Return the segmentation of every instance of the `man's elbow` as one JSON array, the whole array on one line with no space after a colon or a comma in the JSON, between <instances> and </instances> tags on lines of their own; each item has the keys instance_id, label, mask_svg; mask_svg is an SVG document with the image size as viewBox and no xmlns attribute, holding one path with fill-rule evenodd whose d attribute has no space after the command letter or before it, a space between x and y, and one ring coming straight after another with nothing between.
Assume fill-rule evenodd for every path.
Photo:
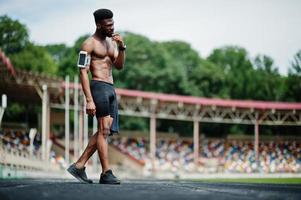
<instances>
[{"instance_id":1,"label":"man's elbow","mask_svg":"<svg viewBox=\"0 0 301 200\"><path fill-rule=\"evenodd\" d=\"M82 77L87 73L82 70L80 70L79 76Z\"/></svg>"},{"instance_id":2,"label":"man's elbow","mask_svg":"<svg viewBox=\"0 0 301 200\"><path fill-rule=\"evenodd\" d=\"M124 68L124 64L115 64L115 68L118 70L122 70Z\"/></svg>"},{"instance_id":3,"label":"man's elbow","mask_svg":"<svg viewBox=\"0 0 301 200\"><path fill-rule=\"evenodd\" d=\"M88 72L86 69L81 69L79 74L80 78L82 78L86 76L87 76Z\"/></svg>"}]
</instances>

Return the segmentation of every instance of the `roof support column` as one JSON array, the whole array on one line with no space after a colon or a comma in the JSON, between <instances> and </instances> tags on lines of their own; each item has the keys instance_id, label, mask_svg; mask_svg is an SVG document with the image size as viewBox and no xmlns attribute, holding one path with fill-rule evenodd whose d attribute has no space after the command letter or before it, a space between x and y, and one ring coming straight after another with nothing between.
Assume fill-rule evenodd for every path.
<instances>
[{"instance_id":1,"label":"roof support column","mask_svg":"<svg viewBox=\"0 0 301 200\"><path fill-rule=\"evenodd\" d=\"M74 91L74 144L73 149L74 155L74 159L77 159L79 156L78 151L79 153L79 141L78 143L79 137L79 116L78 111L79 111L78 94L78 77L77 74L74 78L74 86L75 84Z\"/></svg>"},{"instance_id":2,"label":"roof support column","mask_svg":"<svg viewBox=\"0 0 301 200\"><path fill-rule=\"evenodd\" d=\"M84 115L83 117L84 113L83 113L84 111L82 110L86 108L83 108L82 104L81 107L81 108L79 112L79 153L78 151L79 155L83 153L83 128L84 124L83 121Z\"/></svg>"},{"instance_id":3,"label":"roof support column","mask_svg":"<svg viewBox=\"0 0 301 200\"><path fill-rule=\"evenodd\" d=\"M92 159L93 170L96 174L97 170L97 165L98 157L98 153L94 153ZM93 134L98 134L96 133L97 131L97 120L96 116L94 117L93 118Z\"/></svg>"},{"instance_id":4,"label":"roof support column","mask_svg":"<svg viewBox=\"0 0 301 200\"><path fill-rule=\"evenodd\" d=\"M84 108L83 114L84 112L83 121L84 119L83 124L83 132L84 133L83 144L85 149L88 144L88 116L86 112L86 99L84 96L84 106L83 110Z\"/></svg>"},{"instance_id":5,"label":"roof support column","mask_svg":"<svg viewBox=\"0 0 301 200\"><path fill-rule=\"evenodd\" d=\"M150 152L151 156L152 172L155 173L156 169L155 169L156 151L156 116L155 112L156 110L157 100L152 99L150 103L151 103L151 107L150 124Z\"/></svg>"},{"instance_id":6,"label":"roof support column","mask_svg":"<svg viewBox=\"0 0 301 200\"><path fill-rule=\"evenodd\" d=\"M0 108L0 127L1 129L1 124L5 109L6 109L7 105L7 97L4 93L2 96L2 104Z\"/></svg>"},{"instance_id":7,"label":"roof support column","mask_svg":"<svg viewBox=\"0 0 301 200\"><path fill-rule=\"evenodd\" d=\"M66 76L65 81L65 162L67 165L68 166L70 161L69 157L70 147L70 136L69 131L70 133L69 118L69 104L70 99L69 94L70 96L69 89L69 76Z\"/></svg>"},{"instance_id":8,"label":"roof support column","mask_svg":"<svg viewBox=\"0 0 301 200\"><path fill-rule=\"evenodd\" d=\"M46 160L46 154L47 132L47 114L48 100L48 96L47 85L44 84L42 87L42 92L43 90L42 97L42 139L41 143L42 151L42 160Z\"/></svg>"},{"instance_id":9,"label":"roof support column","mask_svg":"<svg viewBox=\"0 0 301 200\"><path fill-rule=\"evenodd\" d=\"M152 171L155 172L155 167L156 151L156 118L155 114L151 114L150 123L150 149L151 157Z\"/></svg>"},{"instance_id":10,"label":"roof support column","mask_svg":"<svg viewBox=\"0 0 301 200\"><path fill-rule=\"evenodd\" d=\"M46 118L46 159L44 160L50 161L50 155L52 144L52 140L50 140L50 116L51 112L50 105L49 101L47 101L46 112L47 110L46 115L47 115Z\"/></svg>"},{"instance_id":11,"label":"roof support column","mask_svg":"<svg viewBox=\"0 0 301 200\"><path fill-rule=\"evenodd\" d=\"M259 142L259 123L257 119L256 118L255 125L255 130L254 145L255 157L257 168L258 170L259 164L258 150Z\"/></svg>"},{"instance_id":12,"label":"roof support column","mask_svg":"<svg viewBox=\"0 0 301 200\"><path fill-rule=\"evenodd\" d=\"M199 156L199 121L195 119L194 122L193 136L194 152L194 160L195 168L196 170L198 166Z\"/></svg>"}]
</instances>

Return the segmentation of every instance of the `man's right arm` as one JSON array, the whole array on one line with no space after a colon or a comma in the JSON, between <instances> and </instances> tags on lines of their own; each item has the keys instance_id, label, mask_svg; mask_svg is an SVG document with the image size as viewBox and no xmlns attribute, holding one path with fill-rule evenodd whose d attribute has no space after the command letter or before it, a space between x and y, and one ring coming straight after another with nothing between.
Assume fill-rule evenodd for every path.
<instances>
[{"instance_id":1,"label":"man's right arm","mask_svg":"<svg viewBox=\"0 0 301 200\"><path fill-rule=\"evenodd\" d=\"M88 79L89 66L87 66L83 68L80 68L80 77L81 83L86 99L87 104L86 106L86 110L89 115L93 115L96 113L96 109L95 104L93 100L90 88L89 77ZM89 41L85 41L82 46L80 51L84 51L88 53L89 54L91 54L93 50L93 44L89 43Z\"/></svg>"}]
</instances>

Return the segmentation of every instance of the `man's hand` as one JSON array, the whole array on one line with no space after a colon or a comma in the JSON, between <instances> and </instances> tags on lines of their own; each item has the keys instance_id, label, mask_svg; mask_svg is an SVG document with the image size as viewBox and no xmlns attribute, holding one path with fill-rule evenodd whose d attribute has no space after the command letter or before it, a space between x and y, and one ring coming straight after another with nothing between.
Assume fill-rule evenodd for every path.
<instances>
[{"instance_id":1,"label":"man's hand","mask_svg":"<svg viewBox=\"0 0 301 200\"><path fill-rule=\"evenodd\" d=\"M124 46L124 42L123 39L119 33L115 33L112 35L112 39L114 42L115 40L118 46L119 47L123 47Z\"/></svg>"},{"instance_id":2,"label":"man's hand","mask_svg":"<svg viewBox=\"0 0 301 200\"><path fill-rule=\"evenodd\" d=\"M96 107L93 101L89 101L88 103L87 101L86 107L86 111L88 115L93 115L91 116L95 115L96 111Z\"/></svg>"}]
</instances>

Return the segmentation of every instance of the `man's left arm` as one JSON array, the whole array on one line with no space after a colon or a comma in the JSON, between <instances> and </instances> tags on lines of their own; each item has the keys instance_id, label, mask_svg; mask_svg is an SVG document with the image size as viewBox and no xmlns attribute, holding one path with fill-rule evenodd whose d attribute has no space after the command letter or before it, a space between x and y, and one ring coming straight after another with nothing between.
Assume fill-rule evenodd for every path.
<instances>
[{"instance_id":1,"label":"man's left arm","mask_svg":"<svg viewBox=\"0 0 301 200\"><path fill-rule=\"evenodd\" d=\"M121 36L117 33L112 36L112 39L116 42L118 50L118 55L114 63L114 66L119 70L123 69L125 61L125 55L126 47Z\"/></svg>"}]
</instances>

